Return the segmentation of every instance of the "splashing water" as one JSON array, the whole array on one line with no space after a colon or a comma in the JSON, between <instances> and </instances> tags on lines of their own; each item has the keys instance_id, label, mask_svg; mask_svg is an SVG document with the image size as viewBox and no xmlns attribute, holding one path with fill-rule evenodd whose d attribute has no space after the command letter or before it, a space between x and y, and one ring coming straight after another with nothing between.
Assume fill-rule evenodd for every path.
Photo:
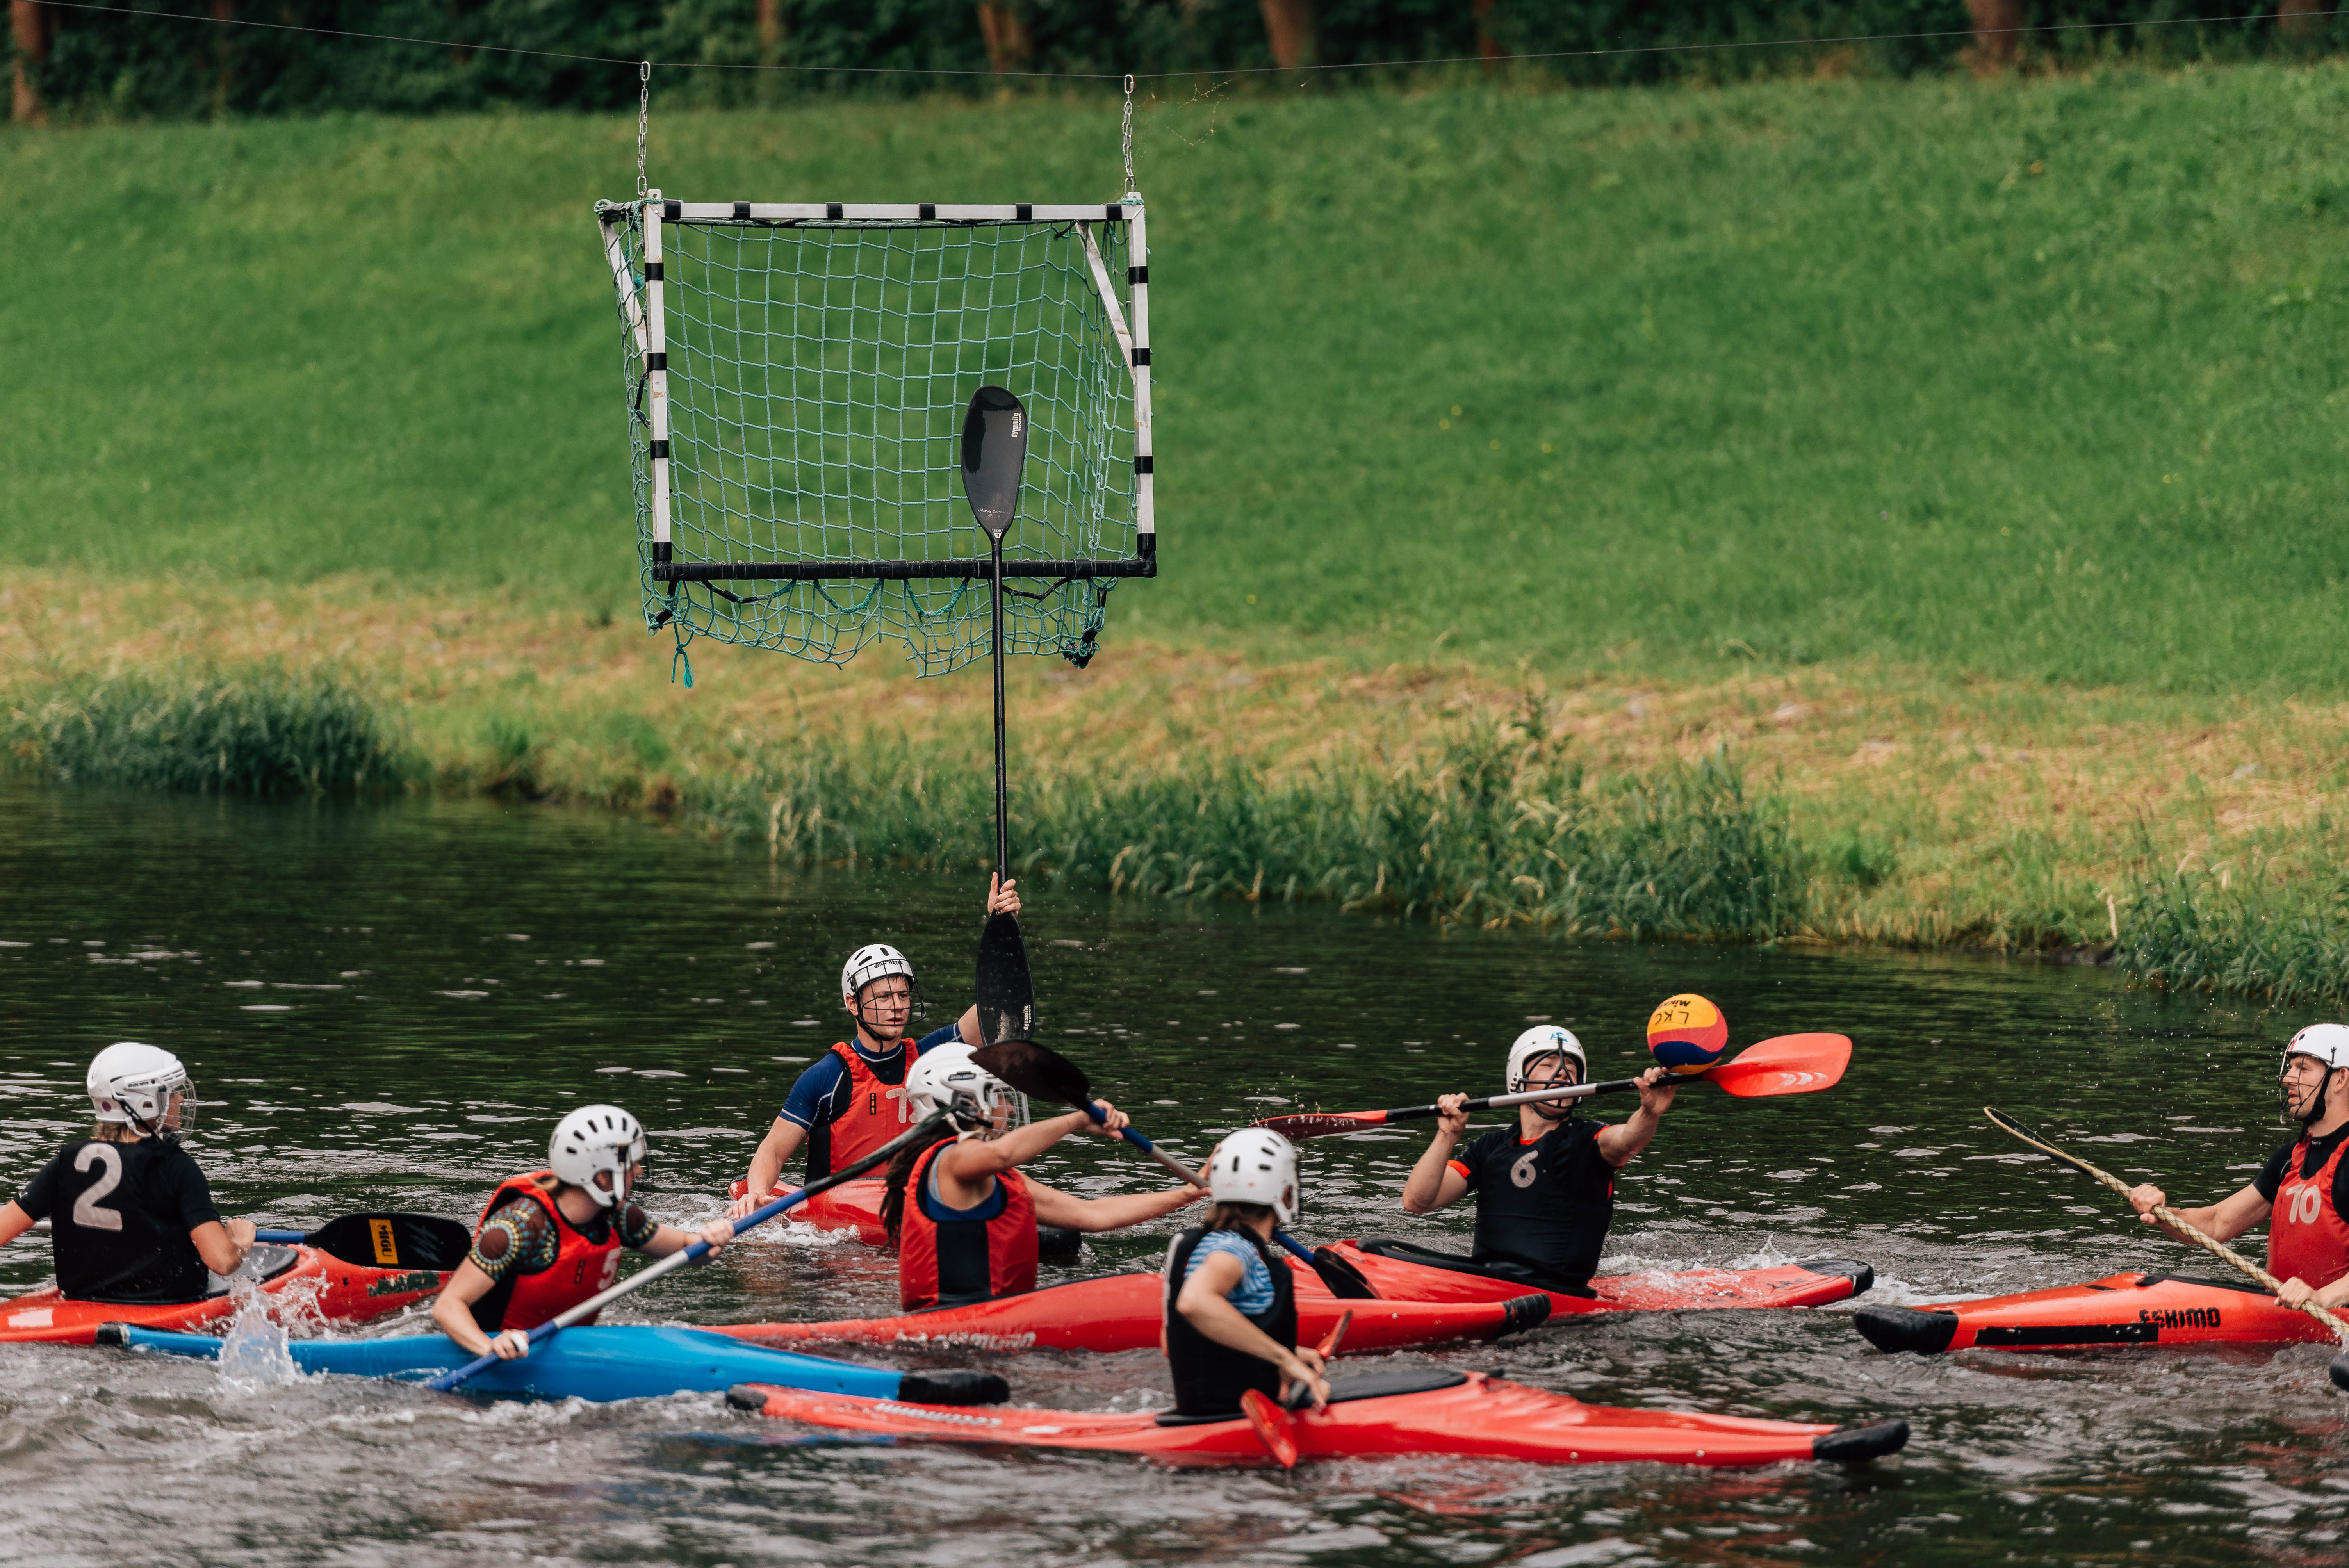
<instances>
[{"instance_id":1,"label":"splashing water","mask_svg":"<svg viewBox=\"0 0 2349 1568\"><path fill-rule=\"evenodd\" d=\"M222 1379L243 1391L291 1385L303 1376L291 1356L287 1330L270 1315L259 1292L251 1283L239 1279L235 1287L237 1305L217 1358Z\"/></svg>"}]
</instances>

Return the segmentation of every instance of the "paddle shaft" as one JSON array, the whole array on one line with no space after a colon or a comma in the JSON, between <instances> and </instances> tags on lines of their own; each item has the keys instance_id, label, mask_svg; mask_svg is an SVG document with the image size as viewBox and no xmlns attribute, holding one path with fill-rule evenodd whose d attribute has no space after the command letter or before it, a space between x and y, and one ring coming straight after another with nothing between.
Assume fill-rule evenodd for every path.
<instances>
[{"instance_id":1,"label":"paddle shaft","mask_svg":"<svg viewBox=\"0 0 2349 1568\"><path fill-rule=\"evenodd\" d=\"M1466 1101L1461 1108L1464 1112L1508 1108L1527 1104L1635 1090L1640 1087L1640 1079L1636 1078L1485 1097ZM1423 1119L1441 1115L1442 1106L1431 1104L1384 1111L1386 1120Z\"/></svg>"},{"instance_id":2,"label":"paddle shaft","mask_svg":"<svg viewBox=\"0 0 2349 1568\"><path fill-rule=\"evenodd\" d=\"M2283 1284L2257 1264L2198 1228L2167 1205L2157 1205L2149 1212L2177 1236L2236 1268L2271 1293L2280 1293ZM1990 1107L1984 1109L1995 1125L2023 1141L2078 1169L2125 1199L2133 1189L2116 1177L2021 1129ZM2345 1345L2349 1345L2349 1321L2311 1300L2299 1305L2301 1310L2328 1326Z\"/></svg>"},{"instance_id":3,"label":"paddle shaft","mask_svg":"<svg viewBox=\"0 0 2349 1568\"><path fill-rule=\"evenodd\" d=\"M1129 1126L1119 1130L1119 1135L1129 1143L1143 1151L1189 1185L1206 1191L1207 1183L1203 1177L1161 1149L1135 1129ZM1273 1238L1294 1256L1310 1265L1315 1261L1312 1251L1277 1227ZM1106 1123L1106 1117L1097 1105L1088 1102L1083 1108L1097 1124Z\"/></svg>"},{"instance_id":4,"label":"paddle shaft","mask_svg":"<svg viewBox=\"0 0 2349 1568\"><path fill-rule=\"evenodd\" d=\"M716 1250L708 1242L698 1239L678 1252L659 1259L640 1272L529 1330L526 1337L533 1345L599 1312L605 1305L651 1284L677 1269L698 1262ZM751 1212L734 1226L736 1237L813 1196L863 1174L928 1132L945 1119L943 1110L925 1119L879 1149L825 1177L811 1182ZM493 1351L483 1354L463 1367L427 1380L426 1387L440 1391L450 1390L501 1359Z\"/></svg>"},{"instance_id":5,"label":"paddle shaft","mask_svg":"<svg viewBox=\"0 0 2349 1568\"><path fill-rule=\"evenodd\" d=\"M1009 878L1008 854L1008 779L1006 733L1005 649L1002 623L1003 570L1002 539L1000 531L989 529L992 570L990 578L994 769L996 817L996 869L999 879Z\"/></svg>"},{"instance_id":6,"label":"paddle shaft","mask_svg":"<svg viewBox=\"0 0 2349 1568\"><path fill-rule=\"evenodd\" d=\"M296 1231L256 1229L254 1238L256 1243L299 1245L307 1243L309 1233ZM49 1232L52 1228L50 1221L45 1219L35 1222L32 1228L38 1232Z\"/></svg>"}]
</instances>

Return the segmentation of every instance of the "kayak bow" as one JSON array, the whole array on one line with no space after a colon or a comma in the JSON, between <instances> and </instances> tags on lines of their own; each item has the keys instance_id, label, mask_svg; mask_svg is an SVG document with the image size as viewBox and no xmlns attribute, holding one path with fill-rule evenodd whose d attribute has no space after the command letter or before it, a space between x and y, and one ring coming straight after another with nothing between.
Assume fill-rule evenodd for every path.
<instances>
[{"instance_id":1,"label":"kayak bow","mask_svg":"<svg viewBox=\"0 0 2349 1568\"><path fill-rule=\"evenodd\" d=\"M1873 1285L1873 1270L1864 1264L1839 1259L1816 1259L1768 1269L1648 1273L1593 1278L1591 1298L1546 1291L1555 1318L1607 1312L1816 1306L1863 1294ZM1401 1241L1371 1238L1342 1241L1324 1250L1361 1271L1383 1300L1440 1302L1506 1300L1535 1288L1524 1282L1458 1269L1464 1260Z\"/></svg>"},{"instance_id":2,"label":"kayak bow","mask_svg":"<svg viewBox=\"0 0 2349 1568\"><path fill-rule=\"evenodd\" d=\"M1896 1451L1907 1443L1908 1424L1896 1419L1857 1428L1594 1406L1484 1374L1402 1369L1335 1378L1328 1408L1297 1413L1289 1425L1300 1460L1433 1454L1558 1463L1649 1461L1725 1467L1820 1460L1856 1463ZM1174 1463L1267 1464L1271 1458L1247 1419L1007 1408L983 1412L750 1384L729 1391L730 1404L769 1418L920 1440L1139 1453Z\"/></svg>"},{"instance_id":3,"label":"kayak bow","mask_svg":"<svg viewBox=\"0 0 2349 1568\"><path fill-rule=\"evenodd\" d=\"M960 1370L910 1372L757 1346L700 1330L637 1326L574 1328L537 1344L527 1357L500 1362L467 1381L468 1390L511 1396L601 1402L696 1391L719 1391L753 1378L820 1392L949 1405L999 1402L1009 1389L997 1375ZM417 1382L467 1364L473 1357L442 1335L422 1335L366 1339L294 1340L285 1347L299 1370ZM125 1324L109 1324L96 1335L99 1344L196 1358L218 1358L225 1341L212 1336L157 1331Z\"/></svg>"},{"instance_id":4,"label":"kayak bow","mask_svg":"<svg viewBox=\"0 0 2349 1568\"><path fill-rule=\"evenodd\" d=\"M257 1294L272 1317L357 1324L388 1315L432 1295L445 1285L448 1274L427 1268L364 1267L349 1264L312 1247L266 1244L254 1247L235 1277L211 1276L208 1295L192 1302L160 1304L96 1302L66 1297L53 1287L0 1302L0 1341L90 1344L103 1323L125 1322L156 1329L189 1329L232 1315L238 1304L240 1287Z\"/></svg>"}]
</instances>

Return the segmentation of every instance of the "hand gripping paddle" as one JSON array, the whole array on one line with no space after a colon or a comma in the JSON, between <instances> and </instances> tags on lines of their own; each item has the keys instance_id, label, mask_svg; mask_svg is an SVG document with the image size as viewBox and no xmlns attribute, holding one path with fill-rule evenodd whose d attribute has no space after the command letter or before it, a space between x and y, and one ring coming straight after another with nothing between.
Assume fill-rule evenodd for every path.
<instances>
[{"instance_id":1,"label":"hand gripping paddle","mask_svg":"<svg viewBox=\"0 0 2349 1568\"><path fill-rule=\"evenodd\" d=\"M946 1118L943 1110L922 1119L880 1148L823 1178L811 1182L751 1212L735 1225L736 1237L814 1195L839 1185L887 1161L904 1148L927 1136ZM699 1263L715 1250L706 1242L697 1239L678 1252L659 1259L634 1275L527 1331L533 1345L599 1313L604 1306L652 1283L680 1267ZM501 1359L493 1352L481 1355L464 1366L426 1380L426 1387L441 1392L452 1389Z\"/></svg>"},{"instance_id":2,"label":"hand gripping paddle","mask_svg":"<svg viewBox=\"0 0 2349 1568\"><path fill-rule=\"evenodd\" d=\"M983 386L970 398L962 434L961 475L968 502L989 541L994 761L996 819L995 866L998 878L1009 880L1003 610L1003 539L1018 512L1029 431L1024 407L1016 397L999 387ZM988 1046L1025 1038L1034 1031L1033 995L1016 916L990 913L982 937L978 1005L981 1029ZM1004 988L989 992L989 948L1016 956L1016 966L1008 958L994 971L1004 979Z\"/></svg>"},{"instance_id":3,"label":"hand gripping paddle","mask_svg":"<svg viewBox=\"0 0 2349 1568\"><path fill-rule=\"evenodd\" d=\"M1244 1390L1240 1406L1257 1437L1275 1460L1285 1469L1293 1469L1299 1457L1292 1414L1305 1409L1311 1402L1309 1389L1302 1382L1292 1387L1284 1399L1277 1404L1257 1389ZM1325 1362L1334 1355L1351 1322L1352 1309L1346 1310L1316 1348Z\"/></svg>"},{"instance_id":4,"label":"hand gripping paddle","mask_svg":"<svg viewBox=\"0 0 2349 1568\"><path fill-rule=\"evenodd\" d=\"M1671 1082L1711 1081L1736 1098L1762 1098L1819 1092L1838 1083L1849 1062L1853 1045L1847 1037L1832 1034L1804 1034L1775 1037L1757 1043L1732 1059ZM1434 1118L1441 1109L1432 1104L1392 1109L1350 1113L1303 1113L1264 1119L1252 1125L1278 1131L1293 1141L1365 1130L1403 1120ZM1494 1096L1466 1101L1464 1110L1475 1111L1638 1089L1637 1078Z\"/></svg>"},{"instance_id":5,"label":"hand gripping paddle","mask_svg":"<svg viewBox=\"0 0 2349 1568\"><path fill-rule=\"evenodd\" d=\"M2235 1268L2273 1294L2281 1291L2282 1283L2266 1270L2185 1220L2178 1212L2166 1206L2155 1206L2152 1215L2180 1237ZM2131 1188L2117 1178L2048 1142L2043 1135L1996 1109L1984 1107L1985 1116L2008 1134L2078 1170L2126 1199ZM2349 1347L2349 1322L2312 1300L2301 1305L2300 1310L2325 1324ZM2345 1348L2330 1364L2329 1376L2335 1387L2349 1391L2349 1348Z\"/></svg>"}]
</instances>

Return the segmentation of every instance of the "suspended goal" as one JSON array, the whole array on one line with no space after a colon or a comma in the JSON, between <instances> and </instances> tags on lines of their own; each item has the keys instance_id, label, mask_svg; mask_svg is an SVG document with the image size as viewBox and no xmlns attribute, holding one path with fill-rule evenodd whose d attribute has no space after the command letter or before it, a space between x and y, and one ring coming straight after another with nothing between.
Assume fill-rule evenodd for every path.
<instances>
[{"instance_id":1,"label":"suspended goal","mask_svg":"<svg viewBox=\"0 0 2349 1568\"><path fill-rule=\"evenodd\" d=\"M1116 580L1154 574L1146 261L1142 199L1077 206L686 202L654 192L596 208L622 316L641 581L647 626L841 665L874 640L897 638L922 676L951 671L988 650L988 543L964 501L958 463L965 406L983 384L1009 388L1028 410L1030 461L1019 514L1004 540L1006 651L1059 655L1081 667L1094 654Z\"/></svg>"}]
</instances>

